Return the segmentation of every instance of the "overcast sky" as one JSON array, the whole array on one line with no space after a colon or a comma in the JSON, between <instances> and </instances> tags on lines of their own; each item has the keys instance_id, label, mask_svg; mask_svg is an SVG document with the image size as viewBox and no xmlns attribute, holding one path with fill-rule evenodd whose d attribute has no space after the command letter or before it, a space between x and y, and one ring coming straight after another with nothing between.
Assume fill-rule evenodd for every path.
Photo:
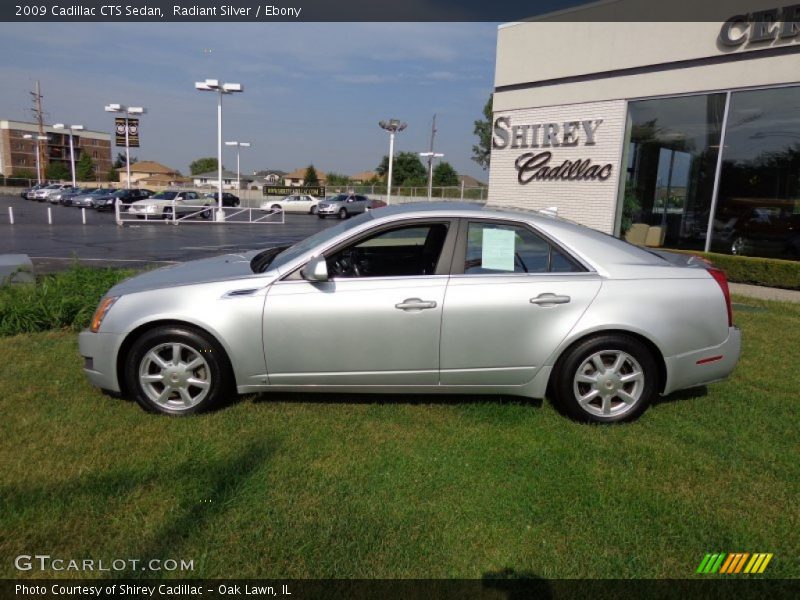
<instances>
[{"instance_id":1,"label":"overcast sky","mask_svg":"<svg viewBox=\"0 0 800 600\"><path fill-rule=\"evenodd\" d=\"M242 172L268 168L290 170L313 163L318 169L349 174L374 169L388 149L388 135L378 128L377 121L394 117L408 122L408 129L397 136L396 151L427 151L432 114L438 114L436 148L459 171L486 180L488 175L471 160L474 120L479 118L493 86L497 23L282 23L224 24L134 23L130 24L46 23L37 24L1 23L0 28L0 55L6 57L0 69L0 118L32 121L30 94L37 79L41 82L46 123L64 122L111 133L114 117L102 110L108 102L144 106L149 110L141 122L142 147L132 152L137 158L155 160L188 174L188 163L201 156L216 156L216 96L195 91L193 82L211 78L244 84L245 92L223 98L224 139L252 142L253 148L242 151ZM225 148L222 163L235 170L235 151Z\"/></svg>"}]
</instances>

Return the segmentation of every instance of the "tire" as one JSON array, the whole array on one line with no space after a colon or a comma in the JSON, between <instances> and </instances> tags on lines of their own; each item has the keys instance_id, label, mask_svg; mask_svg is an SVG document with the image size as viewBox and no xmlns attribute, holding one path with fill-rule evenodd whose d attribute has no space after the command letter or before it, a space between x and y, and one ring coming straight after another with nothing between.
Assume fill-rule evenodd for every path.
<instances>
[{"instance_id":1,"label":"tire","mask_svg":"<svg viewBox=\"0 0 800 600\"><path fill-rule=\"evenodd\" d=\"M340 220L344 220L348 217L348 213L346 209L347 208L342 207L338 212L338 216Z\"/></svg>"},{"instance_id":2,"label":"tire","mask_svg":"<svg viewBox=\"0 0 800 600\"><path fill-rule=\"evenodd\" d=\"M269 208L273 211L277 211L280 212L282 211L282 207L281 206L276 204L277 205L273 205Z\"/></svg>"},{"instance_id":3,"label":"tire","mask_svg":"<svg viewBox=\"0 0 800 600\"><path fill-rule=\"evenodd\" d=\"M552 389L555 404L576 421L601 423L615 423L635 420L644 412L658 392L658 369L655 358L649 348L636 338L615 334L596 336L583 341L569 349L558 361L555 368Z\"/></svg>"},{"instance_id":4,"label":"tire","mask_svg":"<svg viewBox=\"0 0 800 600\"><path fill-rule=\"evenodd\" d=\"M146 332L133 343L124 361L124 375L126 387L142 407L149 412L171 415L187 415L208 411L227 397L231 397L235 391L228 359L221 347L208 334L188 327L171 326L157 328ZM195 368L185 368L193 364Z\"/></svg>"},{"instance_id":5,"label":"tire","mask_svg":"<svg viewBox=\"0 0 800 600\"><path fill-rule=\"evenodd\" d=\"M317 213L318 218L323 219L327 218L326 217L326 215L321 214Z\"/></svg>"},{"instance_id":6,"label":"tire","mask_svg":"<svg viewBox=\"0 0 800 600\"><path fill-rule=\"evenodd\" d=\"M207 209L202 211L200 214L201 218L206 220L210 219L212 210L207 208ZM207 207L209 206L207 205L203 205Z\"/></svg>"},{"instance_id":7,"label":"tire","mask_svg":"<svg viewBox=\"0 0 800 600\"><path fill-rule=\"evenodd\" d=\"M310 209L309 213L310 215L314 215L317 214L317 208L316 206L312 206Z\"/></svg>"},{"instance_id":8,"label":"tire","mask_svg":"<svg viewBox=\"0 0 800 600\"><path fill-rule=\"evenodd\" d=\"M174 218L173 217L172 209L170 208L165 208L164 209L163 208L162 219L166 220Z\"/></svg>"}]
</instances>

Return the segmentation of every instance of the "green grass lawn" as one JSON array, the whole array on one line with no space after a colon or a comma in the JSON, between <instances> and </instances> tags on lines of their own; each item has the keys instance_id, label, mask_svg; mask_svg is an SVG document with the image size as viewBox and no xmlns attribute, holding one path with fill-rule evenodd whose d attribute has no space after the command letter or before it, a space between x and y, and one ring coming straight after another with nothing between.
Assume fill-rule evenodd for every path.
<instances>
[{"instance_id":1,"label":"green grass lawn","mask_svg":"<svg viewBox=\"0 0 800 600\"><path fill-rule=\"evenodd\" d=\"M774 552L764 577L800 576L800 448L798 396L800 389L800 306L739 299L762 310L737 310L736 319L744 331L744 355L733 377L724 383L674 396L652 407L637 424L608 427L577 425L558 414L550 405L489 397L321 396L283 394L252 396L213 414L183 419L146 415L136 404L102 395L84 380L74 332L51 332L0 338L0 577L15 577L14 556L38 553L70 558L179 558L195 560L194 577L372 578L477 578L501 572L548 578L691 577L706 552Z\"/></svg>"}]
</instances>

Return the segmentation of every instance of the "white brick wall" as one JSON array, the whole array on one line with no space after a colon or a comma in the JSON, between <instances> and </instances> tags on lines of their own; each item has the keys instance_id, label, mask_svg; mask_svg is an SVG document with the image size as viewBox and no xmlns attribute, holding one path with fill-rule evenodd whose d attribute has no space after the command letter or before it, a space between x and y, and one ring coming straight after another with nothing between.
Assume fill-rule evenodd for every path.
<instances>
[{"instance_id":1,"label":"white brick wall","mask_svg":"<svg viewBox=\"0 0 800 600\"><path fill-rule=\"evenodd\" d=\"M508 117L513 125L544 123L556 123L561 127L564 122L603 119L595 134L596 145L584 146L586 137L581 130L581 141L578 146L546 148L510 148L511 144L501 150L493 149L491 155L488 204L540 209L557 206L559 215L607 233L613 233L616 214L617 194L621 172L620 163L625 130L626 104L624 100L609 101L516 110L495 113L493 118ZM571 181L531 181L526 184L519 184L515 164L517 157L526 152L540 152L544 150L552 151L552 156L548 167L560 166L564 160L591 159L592 164L613 164L611 176L607 180Z\"/></svg>"}]
</instances>

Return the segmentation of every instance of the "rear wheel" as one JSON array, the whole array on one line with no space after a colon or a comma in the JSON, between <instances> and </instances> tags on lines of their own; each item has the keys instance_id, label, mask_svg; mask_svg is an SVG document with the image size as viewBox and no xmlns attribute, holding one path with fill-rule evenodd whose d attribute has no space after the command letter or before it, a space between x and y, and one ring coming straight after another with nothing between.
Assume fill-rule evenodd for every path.
<instances>
[{"instance_id":1,"label":"rear wheel","mask_svg":"<svg viewBox=\"0 0 800 600\"><path fill-rule=\"evenodd\" d=\"M280 212L282 211L282 207L279 205L275 204L271 206L271 210L275 212Z\"/></svg>"},{"instance_id":2,"label":"rear wheel","mask_svg":"<svg viewBox=\"0 0 800 600\"><path fill-rule=\"evenodd\" d=\"M315 206L311 206L309 213L309 214L313 215L317 213L317 207Z\"/></svg>"},{"instance_id":3,"label":"rear wheel","mask_svg":"<svg viewBox=\"0 0 800 600\"><path fill-rule=\"evenodd\" d=\"M558 361L554 374L553 394L555 403L574 419L586 422L609 423L634 420L644 412L657 393L658 368L650 349L637 339L622 335L612 334L598 336L581 342L572 348Z\"/></svg>"},{"instance_id":4,"label":"rear wheel","mask_svg":"<svg viewBox=\"0 0 800 600\"><path fill-rule=\"evenodd\" d=\"M147 332L134 342L126 359L124 372L127 389L131 390L136 400L146 411L173 415L183 415L206 411L233 392L233 383L227 358L217 343L207 334L193 329L173 326L157 328Z\"/></svg>"}]
</instances>

